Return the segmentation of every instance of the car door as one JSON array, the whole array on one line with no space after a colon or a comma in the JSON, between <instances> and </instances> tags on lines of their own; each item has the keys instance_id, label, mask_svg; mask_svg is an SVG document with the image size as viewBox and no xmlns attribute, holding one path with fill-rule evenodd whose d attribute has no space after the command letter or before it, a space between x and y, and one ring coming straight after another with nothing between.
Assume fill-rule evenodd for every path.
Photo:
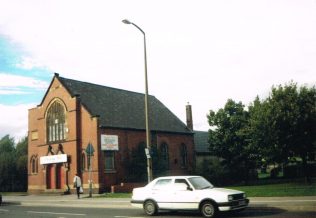
<instances>
[{"instance_id":1,"label":"car door","mask_svg":"<svg viewBox=\"0 0 316 218\"><path fill-rule=\"evenodd\" d=\"M197 195L196 191L194 189L186 179L175 179L172 190L172 205L173 209L196 209L198 208L199 198L195 195Z\"/></svg>"},{"instance_id":2,"label":"car door","mask_svg":"<svg viewBox=\"0 0 316 218\"><path fill-rule=\"evenodd\" d=\"M170 178L167 179L165 178L157 180L157 181L153 186L151 190L151 198L157 202L159 208L164 209L172 209L171 195L170 191L171 189L172 179Z\"/></svg>"}]
</instances>

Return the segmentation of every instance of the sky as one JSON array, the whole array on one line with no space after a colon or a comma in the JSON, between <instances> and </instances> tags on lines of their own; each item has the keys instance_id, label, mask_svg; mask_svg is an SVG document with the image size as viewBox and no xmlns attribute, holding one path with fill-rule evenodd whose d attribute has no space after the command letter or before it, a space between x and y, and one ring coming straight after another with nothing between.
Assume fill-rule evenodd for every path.
<instances>
[{"instance_id":1,"label":"sky","mask_svg":"<svg viewBox=\"0 0 316 218\"><path fill-rule=\"evenodd\" d=\"M209 127L206 117L210 110L216 111L224 106L228 99L240 101L247 107L258 96L263 99L268 96L272 86L284 85L292 81L301 86L311 86L316 84L316 0L308 0L158 0L114 0L0 0L0 138L8 134L17 140L27 135L28 109L35 107L40 103L53 77L55 72L64 77L132 91L144 93L145 88L144 75L144 59L143 34L133 26L122 23L122 19L127 19L139 26L146 34L149 94L154 96L158 99L185 123L185 105L192 104L194 129L207 131Z\"/></svg>"}]
</instances>

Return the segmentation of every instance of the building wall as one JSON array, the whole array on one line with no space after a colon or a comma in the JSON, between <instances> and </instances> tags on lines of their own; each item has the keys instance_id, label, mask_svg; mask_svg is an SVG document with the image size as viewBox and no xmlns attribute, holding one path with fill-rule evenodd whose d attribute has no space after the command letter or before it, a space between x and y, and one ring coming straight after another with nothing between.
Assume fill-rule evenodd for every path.
<instances>
[{"instance_id":1,"label":"building wall","mask_svg":"<svg viewBox=\"0 0 316 218\"><path fill-rule=\"evenodd\" d=\"M81 106L81 142L79 146L78 144L80 154L85 153L86 159L86 166L84 170L80 170L83 168L80 166L78 167L78 171L80 172L83 183L83 189L89 189L89 180L93 180L92 181L94 192L98 192L98 190L104 186L98 182L100 181L99 176L99 166L100 150L98 145L100 144L98 134L98 117L92 117L89 113L85 108ZM87 155L85 151L87 149L89 142L93 146L94 152L91 158L91 172L89 172L88 165L87 161L88 161ZM80 156L77 164L81 166Z\"/></svg>"},{"instance_id":2,"label":"building wall","mask_svg":"<svg viewBox=\"0 0 316 218\"><path fill-rule=\"evenodd\" d=\"M49 89L46 94L45 98L41 105L29 110L29 116L28 131L29 135L28 150L28 192L35 193L45 191L47 187L46 176L47 165L40 165L40 157L44 156L51 155L48 151L47 135L46 130L46 115L48 107L56 100L65 105L66 111L66 124L68 129L66 141L61 142L64 154L67 154L69 160L69 164L62 164L61 170L65 181L61 189L67 190L68 188L72 188L72 179L77 170L77 166L76 162L77 158L77 140L76 115L77 117L76 103L77 99L71 97L67 91L60 83L57 79L54 79ZM38 159L38 173L31 173L31 160L32 156L36 156ZM61 154L58 148L60 143L54 143L50 145L55 154L57 153ZM53 183L52 191L56 185ZM55 164L53 168L57 165Z\"/></svg>"},{"instance_id":3,"label":"building wall","mask_svg":"<svg viewBox=\"0 0 316 218\"><path fill-rule=\"evenodd\" d=\"M101 134L117 135L119 139L119 151L115 151L115 171L108 172L104 171L104 159L102 154L100 160L100 171L101 181L105 186L105 188L109 189L111 185L123 183L126 183L126 170L123 165L124 161L128 158L129 152L134 148L135 148L141 143L146 141L146 132L144 131L131 130L113 129L108 128L100 130ZM159 150L161 144L164 143L168 144L169 154L169 170L165 175L175 175L188 174L192 172L195 165L194 160L194 144L192 135L177 134L167 133L156 133L152 134L151 141L156 143ZM181 144L185 144L187 147L188 155L188 162L186 167L182 167L180 163L181 154L180 153L180 148Z\"/></svg>"}]
</instances>

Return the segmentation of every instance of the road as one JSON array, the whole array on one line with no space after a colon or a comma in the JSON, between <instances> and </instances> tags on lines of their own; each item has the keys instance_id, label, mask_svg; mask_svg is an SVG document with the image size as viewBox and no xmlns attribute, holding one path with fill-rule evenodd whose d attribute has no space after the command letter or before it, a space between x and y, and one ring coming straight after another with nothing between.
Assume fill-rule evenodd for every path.
<instances>
[{"instance_id":1,"label":"road","mask_svg":"<svg viewBox=\"0 0 316 218\"><path fill-rule=\"evenodd\" d=\"M47 197L37 196L10 196L4 198L4 203L0 208L0 217L12 217L20 218L31 217L35 218L39 217L48 218L52 217L59 218L90 217L95 218L99 217L106 218L145 218L146 216L142 210L131 207L129 203L129 199L118 199L90 198L75 199L74 196L60 197L51 196ZM234 214L228 213L220 214L219 217L232 218L239 218L243 217L248 218L255 218L253 217L264 218L316 218L316 197L303 197L295 198L251 198L251 203L248 209L242 212ZM154 217L161 218L187 218L202 217L197 212L163 212Z\"/></svg>"}]
</instances>

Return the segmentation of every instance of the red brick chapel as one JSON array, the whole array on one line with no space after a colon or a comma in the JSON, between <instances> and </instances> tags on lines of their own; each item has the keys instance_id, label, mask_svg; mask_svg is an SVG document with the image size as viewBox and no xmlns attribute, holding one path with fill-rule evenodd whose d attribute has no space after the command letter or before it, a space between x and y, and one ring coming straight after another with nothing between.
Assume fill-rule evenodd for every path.
<instances>
[{"instance_id":1,"label":"red brick chapel","mask_svg":"<svg viewBox=\"0 0 316 218\"><path fill-rule=\"evenodd\" d=\"M82 179L84 191L89 188L89 181L92 181L93 193L99 193L110 190L111 186L126 182L128 171L125 162L131 155L131 150L146 141L144 101L144 94L128 91L61 77L56 72L42 100L38 106L29 110L28 119L28 193L57 192L74 192L72 179L77 172ZM149 122L151 142L162 155L161 161L168 166L165 175L191 174L194 167L194 135L191 127L186 125L158 100L150 94L149 99ZM93 150L93 156L88 155Z\"/></svg>"}]
</instances>

